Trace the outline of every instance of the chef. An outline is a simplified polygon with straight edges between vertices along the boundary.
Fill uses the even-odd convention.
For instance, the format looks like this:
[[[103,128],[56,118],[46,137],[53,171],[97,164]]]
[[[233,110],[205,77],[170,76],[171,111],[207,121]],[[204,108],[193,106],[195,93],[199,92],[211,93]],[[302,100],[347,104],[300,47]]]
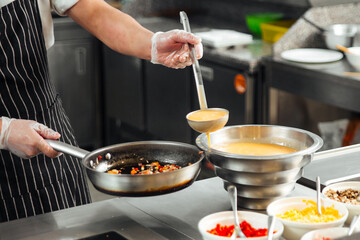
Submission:
[[[71,126],[62,106],[61,101],[53,85],[49,80],[49,72],[46,54],[47,49],[54,43],[53,27],[51,15],[52,9],[60,15],[66,15],[70,17],[112,49],[121,53],[149,60],[153,63],[173,68],[183,68],[192,64],[189,54],[188,44],[194,45],[197,59],[202,57],[202,49],[201,40],[193,35],[180,30],[154,33],[144,28],[130,16],[112,7],[102,0],[0,0],[0,136],[0,222],[8,221],[89,203],[91,200],[85,176],[79,161],[73,157],[61,155],[50,147],[44,139],[57,139],[73,145],[77,145]]]

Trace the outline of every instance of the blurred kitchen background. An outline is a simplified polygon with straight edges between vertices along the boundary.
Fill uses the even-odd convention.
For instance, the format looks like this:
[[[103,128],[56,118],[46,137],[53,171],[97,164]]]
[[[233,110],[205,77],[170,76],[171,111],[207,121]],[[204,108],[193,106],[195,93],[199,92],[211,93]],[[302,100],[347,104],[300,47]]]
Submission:
[[[205,33],[212,29],[223,29],[232,30],[252,38],[250,42],[241,38],[221,46],[204,44],[204,56],[200,61],[206,94],[209,107],[227,108],[230,112],[229,125],[253,124],[272,124],[296,127],[314,132],[322,136],[325,142],[324,149],[333,148],[360,142],[357,135],[360,113],[360,77],[344,75],[344,72],[356,72],[355,68],[348,63],[346,58],[331,63],[311,64],[291,62],[280,58],[281,51],[296,48],[327,48],[322,32],[316,26],[323,28],[332,24],[360,24],[360,1],[339,0],[225,0],[125,0],[107,2],[134,17],[144,26],[155,32],[182,28],[179,18],[179,12],[184,11],[188,14],[192,31],[196,33]],[[191,67],[181,70],[171,69],[142,60],[117,53],[105,46],[70,19],[53,14],[56,43],[48,52],[51,78],[55,83],[73,127],[80,147],[90,150],[103,146],[124,142],[142,140],[165,140],[185,142],[194,144],[198,134],[189,128],[185,118],[186,114],[199,108],[197,95]],[[353,40],[352,45],[359,46],[358,33]],[[268,19],[255,19],[263,14]],[[223,38],[219,43],[230,42]],[[261,28],[257,21],[264,22]]]

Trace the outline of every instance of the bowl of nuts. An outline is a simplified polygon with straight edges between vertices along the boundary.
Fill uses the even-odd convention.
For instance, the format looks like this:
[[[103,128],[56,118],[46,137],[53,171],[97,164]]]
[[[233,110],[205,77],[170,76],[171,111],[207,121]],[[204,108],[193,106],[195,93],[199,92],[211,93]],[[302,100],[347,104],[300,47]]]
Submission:
[[[351,221],[355,215],[360,214],[360,181],[347,181],[345,182],[340,182],[329,185],[325,187],[322,191],[323,197],[327,199],[329,199],[333,201],[339,202],[345,205],[349,212],[348,219],[347,217],[346,223],[350,225]]]

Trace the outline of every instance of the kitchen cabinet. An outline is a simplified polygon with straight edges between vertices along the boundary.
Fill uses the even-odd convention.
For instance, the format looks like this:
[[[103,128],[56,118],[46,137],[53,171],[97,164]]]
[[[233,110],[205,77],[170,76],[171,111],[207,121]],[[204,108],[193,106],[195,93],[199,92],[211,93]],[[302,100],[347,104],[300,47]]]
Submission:
[[[356,136],[357,128],[351,129],[352,124],[344,125],[342,120],[357,120],[360,112],[360,100],[359,96],[360,82],[358,78],[353,76],[346,76],[342,73],[354,71],[345,58],[335,62],[320,64],[309,64],[290,62],[275,56],[262,59],[265,67],[264,82],[264,109],[264,122],[271,124],[292,126],[313,132],[319,135],[323,138],[324,142],[323,150],[329,149],[342,146],[346,131],[349,130],[349,136]],[[320,129],[320,125],[327,124],[326,131]],[[342,124],[334,124],[340,120]],[[356,138],[353,138],[355,144]]]
[[[99,72],[99,60],[98,41],[89,33],[83,29],[69,18],[54,18],[55,43],[48,51],[48,57],[50,78],[61,98],[63,106],[68,116],[76,138],[80,147],[86,148],[90,150],[100,146],[101,142],[101,132],[100,105],[99,103],[100,99],[99,80],[100,76]]]
[[[172,69],[159,65],[155,65],[149,62],[145,62],[145,79],[146,91],[145,95],[146,99],[146,111],[148,131],[156,138],[167,140],[186,142],[191,142],[191,130],[187,123],[186,116],[191,110],[191,78],[189,68],[181,69]]]
[[[104,112],[105,118],[104,122],[105,128],[105,142],[107,145],[125,141],[136,140],[144,140],[146,134],[145,117],[145,102],[144,93],[145,93],[143,81],[143,61],[137,58],[123,55],[118,53],[103,45],[102,48],[103,60],[102,64],[103,68],[104,104]]]

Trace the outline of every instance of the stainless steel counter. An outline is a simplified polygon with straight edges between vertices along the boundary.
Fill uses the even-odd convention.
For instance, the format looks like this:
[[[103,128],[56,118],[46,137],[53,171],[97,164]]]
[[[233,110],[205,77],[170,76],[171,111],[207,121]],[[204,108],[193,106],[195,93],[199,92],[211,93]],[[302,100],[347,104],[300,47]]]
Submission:
[[[341,60],[335,62],[319,64],[315,64],[297,63],[284,60],[279,57],[266,57],[261,60],[265,66],[265,86],[268,88],[273,88],[285,91],[293,94],[311,99],[344,109],[352,111],[360,112],[360,97],[359,93],[360,89],[360,77],[344,75],[344,72],[356,72],[349,64],[345,57]]]
[[[202,239],[197,229],[197,223],[203,217],[209,214],[219,211],[231,210],[230,202],[226,191],[224,190],[222,180],[217,177],[208,179],[197,181],[191,186],[181,191],[170,194],[152,197],[132,198],[115,198],[82,206],[18,220],[0,224],[0,240],[14,239],[39,240],[43,239],[62,240],[79,239],[110,231],[114,231],[129,239]],[[307,196],[315,196],[315,191],[296,183],[295,189],[290,196],[302,195]]]
[[[304,169],[303,178],[307,179],[312,186],[309,185],[308,187],[315,187],[316,176],[320,176],[321,184],[325,186],[333,183],[343,181],[347,181],[360,180],[360,144],[357,144],[346,147],[338,148],[321,152],[315,153],[313,161],[308,165]]]

